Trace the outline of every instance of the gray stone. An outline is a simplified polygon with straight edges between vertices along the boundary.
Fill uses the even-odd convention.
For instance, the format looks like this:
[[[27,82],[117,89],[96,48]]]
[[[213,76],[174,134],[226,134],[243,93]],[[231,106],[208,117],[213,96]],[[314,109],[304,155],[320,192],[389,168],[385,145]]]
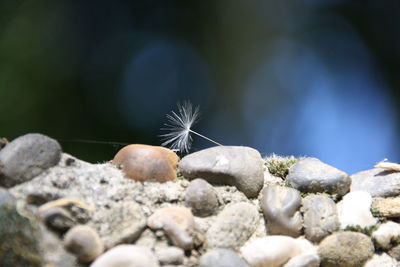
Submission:
[[[369,260],[367,262],[363,267],[399,267],[399,266],[398,262],[387,254],[385,253],[381,253],[383,254],[374,254],[374,256]]]
[[[331,194],[337,194],[342,196],[349,191],[351,181],[349,176],[346,173],[326,164],[315,158],[306,158],[300,160],[289,168],[289,173],[286,178],[286,182],[290,184],[293,187],[303,192],[314,193],[321,193],[323,192]]]
[[[325,195],[309,195],[302,199],[302,204],[304,223],[304,227],[305,237],[309,240],[315,242],[319,242],[325,237],[338,230],[340,227],[335,203],[332,199]]]
[[[372,199],[372,204],[371,209],[379,214],[379,216],[390,218],[400,218],[400,197],[390,197],[386,198],[376,197]]]
[[[400,245],[396,245],[398,246],[395,246],[388,251],[388,254],[393,258],[398,261],[400,261]]]
[[[125,201],[117,204],[110,209],[101,213],[97,213],[98,216],[91,221],[91,226],[95,228],[98,232],[103,241],[106,248],[110,248],[122,243],[132,243],[138,238],[145,228],[146,224],[146,218],[143,213],[142,209],[139,204],[133,201]]]
[[[263,160],[259,152],[254,149],[248,147],[234,146],[217,146],[190,154],[181,159],[179,164],[179,168],[184,177],[191,179],[202,178],[213,184],[234,185],[248,197],[256,197],[262,188],[264,179],[263,168]]]
[[[216,220],[212,226],[208,230],[206,234],[208,248],[226,248],[237,249],[245,243],[254,232],[258,224],[259,216],[256,206],[243,202],[238,203],[227,205],[222,212],[218,215]]]
[[[57,141],[41,134],[27,134],[17,138],[5,146],[0,152],[0,185],[6,187],[10,187],[30,180],[43,172],[47,169],[57,164],[61,157],[61,147]]]
[[[239,257],[237,253],[229,249],[224,249],[218,248],[209,251],[201,256],[199,262],[199,267],[234,267],[232,266],[239,267],[248,267],[248,265],[244,260]]]
[[[373,256],[374,252],[374,245],[369,237],[361,233],[355,232],[337,232],[327,237],[321,242],[319,246],[318,253],[321,259],[321,267],[351,267],[362,266],[367,260]]]
[[[175,265],[182,264],[184,260],[184,250],[180,248],[176,247],[168,247],[164,248],[156,249],[155,252],[156,255],[161,264],[164,265],[170,264]]]
[[[11,206],[15,205],[16,200],[15,199],[11,194],[12,193],[9,193],[7,189],[0,187],[0,206],[7,205],[11,205]]]
[[[119,245],[109,250],[97,258],[90,266],[93,267],[145,267],[159,267],[159,263],[155,255],[150,248],[136,246],[134,245]]]
[[[294,237],[301,235],[302,225],[302,217],[300,212],[301,200],[300,192],[297,190],[292,188],[273,185],[263,189],[262,193],[262,197],[260,201],[260,205],[267,223],[268,233],[272,235],[288,235]]]
[[[202,179],[196,179],[191,182],[186,191],[185,196],[185,205],[191,208],[192,212],[195,216],[205,217],[211,215],[215,212],[218,207],[218,199],[216,191],[209,183]]]
[[[400,172],[393,172],[384,170],[379,168],[368,170],[357,173],[351,176],[352,182],[351,187],[351,191],[366,191],[370,193],[372,197],[389,197],[396,196],[400,194]]]

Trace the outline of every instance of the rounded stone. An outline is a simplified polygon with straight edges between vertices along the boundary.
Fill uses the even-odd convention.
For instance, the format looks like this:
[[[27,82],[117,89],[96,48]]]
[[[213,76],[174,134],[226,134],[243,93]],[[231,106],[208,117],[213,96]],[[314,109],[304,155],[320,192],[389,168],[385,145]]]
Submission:
[[[8,188],[30,180],[43,172],[47,169],[54,166],[60,161],[61,155],[61,147],[57,141],[42,134],[26,134],[15,139],[4,147],[0,152],[0,185]]]
[[[138,144],[132,144],[124,147],[118,151],[113,160],[114,164],[121,167],[126,176],[129,178],[139,181],[164,182],[174,180],[176,179],[176,171],[179,159],[179,157],[171,150],[163,147]]]
[[[195,216],[204,217],[212,215],[218,207],[218,199],[216,191],[209,183],[202,179],[196,179],[191,182],[186,190],[185,197],[185,205],[191,208],[192,211]]]
[[[96,258],[103,252],[104,248],[103,244],[97,232],[92,228],[88,226],[84,225],[77,225],[69,230],[64,237],[64,245],[66,249],[76,255],[79,261],[85,263],[93,261]]]
[[[164,248],[156,249],[155,253],[158,259],[162,265],[168,265],[166,264],[177,265],[182,264],[184,260],[184,252],[185,251],[180,248],[176,247],[168,247]]]
[[[232,250],[228,249],[217,248],[209,251],[204,254],[200,257],[199,263],[199,267],[233,267],[231,266],[240,267],[248,267],[248,264],[241,258],[240,258],[238,254]]]
[[[362,233],[354,232],[337,232],[323,239],[318,248],[318,253],[321,259],[321,267],[349,267],[362,266],[367,260],[373,256],[374,252],[374,246],[370,238]]]
[[[400,224],[396,223],[392,221],[389,221],[385,223],[380,225],[378,229],[372,233],[372,236],[377,246],[384,249],[390,249],[393,244],[397,244],[400,240]]]
[[[92,263],[91,267],[145,267],[159,267],[159,263],[155,255],[150,248],[137,246],[133,245],[119,245],[106,252],[100,256]]]

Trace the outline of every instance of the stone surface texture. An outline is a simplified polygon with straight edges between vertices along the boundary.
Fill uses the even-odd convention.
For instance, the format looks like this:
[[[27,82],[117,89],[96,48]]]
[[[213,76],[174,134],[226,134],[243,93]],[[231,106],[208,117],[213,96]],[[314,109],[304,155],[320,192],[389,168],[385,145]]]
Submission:
[[[9,187],[25,182],[33,178],[42,173],[49,168],[55,165],[59,162],[61,155],[61,148],[58,142],[51,138],[41,134],[26,134],[15,139],[4,147],[0,152],[0,186]]]
[[[370,238],[362,233],[352,232],[337,232],[325,238],[320,244],[318,249],[318,253],[321,259],[321,267],[350,267],[361,266],[369,259],[373,256],[374,252],[374,247],[372,242]]]
[[[186,191],[185,196],[185,205],[191,208],[193,214],[196,216],[204,217],[212,215],[218,207],[218,198],[216,190],[212,187],[209,183],[202,179],[194,179],[189,185]]]
[[[263,166],[263,160],[260,154],[257,150],[248,147],[234,146],[217,146],[190,154],[181,159],[179,165],[179,169],[183,176],[190,179],[201,178],[206,180],[212,184],[223,184],[235,186],[247,196],[251,198],[256,197],[262,188],[264,179]]]
[[[303,222],[302,216],[300,212],[301,200],[300,192],[296,189],[274,185],[265,187],[262,192],[262,196],[260,200],[260,204],[267,223],[268,233],[272,235],[288,235],[294,237],[300,236]]]
[[[390,197],[386,198],[378,197],[374,197],[372,201],[372,205],[371,209],[375,211],[381,216],[389,218],[399,218],[400,216],[400,197]]]
[[[302,204],[304,223],[304,227],[305,237],[309,240],[315,242],[319,242],[325,237],[338,230],[340,225],[339,223],[336,206],[335,202],[329,197],[326,195],[309,195],[302,199]]]
[[[286,178],[286,182],[290,184],[293,187],[303,192],[314,193],[320,193],[337,194],[341,196],[345,194],[349,191],[351,182],[349,175],[342,171],[338,170],[338,169],[326,164],[315,158],[303,158],[289,168],[289,173]]]
[[[389,254],[383,253],[380,255],[376,254],[369,260],[367,262],[363,267],[399,267],[400,264],[393,258],[388,255]]]
[[[377,246],[383,249],[389,249],[392,245],[400,242],[400,224],[390,221],[387,222],[382,224],[381,224],[377,230],[372,233],[372,236]]]
[[[241,258],[239,256],[235,251],[228,249],[217,248],[209,251],[202,255],[199,261],[199,267],[233,267],[231,266],[240,267],[249,267],[249,265]]]
[[[400,193],[400,172],[393,172],[378,168],[363,171],[352,175],[351,178],[352,181],[351,186],[351,191],[366,191],[370,193],[372,197],[387,197],[398,196]]]

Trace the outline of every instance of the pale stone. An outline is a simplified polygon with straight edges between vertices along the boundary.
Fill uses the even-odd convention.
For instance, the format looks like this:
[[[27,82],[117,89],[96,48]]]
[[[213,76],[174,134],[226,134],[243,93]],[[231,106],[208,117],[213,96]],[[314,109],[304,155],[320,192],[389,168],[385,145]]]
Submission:
[[[387,254],[385,253],[380,254],[382,255],[374,254],[374,255],[371,259],[366,262],[366,264],[362,267],[399,267],[399,266],[398,262]]]
[[[389,221],[385,223],[381,225],[380,225],[378,229],[372,233],[372,236],[378,246],[384,249],[387,249],[391,247],[391,242],[394,241],[400,241],[400,224],[390,221]]]

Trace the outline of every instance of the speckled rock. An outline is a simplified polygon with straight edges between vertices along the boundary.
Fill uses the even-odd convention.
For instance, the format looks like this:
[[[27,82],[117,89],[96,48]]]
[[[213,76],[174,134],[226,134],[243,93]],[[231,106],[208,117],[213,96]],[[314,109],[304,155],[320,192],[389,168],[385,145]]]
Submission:
[[[164,230],[164,231],[174,244],[183,249],[188,250],[193,248],[193,242],[192,235],[194,231],[195,225],[194,218],[189,208],[174,206],[169,207],[161,208],[155,211],[148,219],[147,224],[149,228],[154,229],[160,229]]]
[[[134,201],[123,201],[125,202],[118,203],[102,213],[97,213],[98,217],[96,217],[90,222],[90,226],[94,227],[99,234],[106,248],[110,248],[122,243],[132,243],[137,239],[146,227],[146,218],[142,210],[141,206]]]
[[[185,193],[185,205],[191,208],[192,212],[195,216],[205,217],[211,215],[215,212],[218,207],[218,199],[216,191],[209,183],[202,179],[194,179],[189,185]]]
[[[400,245],[395,245],[397,246],[392,247],[388,252],[389,255],[394,259],[398,261],[400,261]]]
[[[262,198],[260,199],[260,203],[267,225],[268,233],[272,235],[288,235],[294,237],[300,236],[303,222],[302,220],[302,216],[300,212],[301,200],[300,192],[295,189],[287,187],[273,185],[265,187],[262,192]]]
[[[337,204],[337,208],[338,216],[341,228],[344,229],[349,226],[353,226],[368,227],[373,225],[377,223],[377,219],[372,216],[370,209],[372,201],[371,195],[367,192],[363,191],[352,191],[344,196],[342,200]]]
[[[388,249],[395,243],[399,243],[400,239],[400,224],[390,221],[389,221],[385,223],[381,225],[380,225],[378,229],[372,233],[372,237],[379,248]]]
[[[344,172],[322,162],[315,158],[306,158],[300,160],[289,168],[289,173],[286,178],[286,182],[290,184],[293,187],[303,192],[314,193],[322,193],[337,194],[341,196],[345,194],[349,191],[351,181],[349,175]]]
[[[119,245],[102,254],[89,266],[92,267],[153,267],[159,267],[159,263],[154,253],[149,248],[132,245]]]
[[[305,237],[309,240],[315,242],[319,242],[325,237],[338,230],[340,225],[339,223],[336,206],[335,202],[332,199],[325,195],[309,195],[302,199],[302,204],[304,223],[304,227]]]
[[[116,155],[113,160],[113,163],[121,167],[126,176],[132,179],[139,181],[164,182],[174,180],[176,179],[176,171],[179,159],[179,157],[172,150],[159,146],[155,146],[136,144],[123,147]]]
[[[104,246],[97,232],[92,228],[88,226],[84,225],[77,225],[69,230],[64,237],[64,244],[68,251],[69,251],[76,255],[79,261],[84,263],[91,262],[101,254],[103,254]]]
[[[370,238],[362,233],[354,232],[337,232],[327,237],[321,242],[319,246],[318,253],[321,259],[321,267],[349,267],[362,266],[367,260],[373,256],[374,252],[374,247],[372,242]]]
[[[389,254],[383,253],[381,254],[374,254],[372,258],[369,260],[367,262],[363,267],[399,267],[399,263],[393,258],[388,255]]]
[[[247,262],[252,266],[257,267],[276,267],[281,266],[287,262],[293,257],[302,253],[303,253],[302,246],[303,244],[292,237],[279,235],[272,235],[256,239],[246,244],[241,250],[242,255]]]
[[[390,197],[386,198],[377,197],[373,198],[371,209],[375,211],[379,214],[379,216],[390,218],[400,218],[400,197]]]
[[[254,149],[248,147],[232,146],[217,146],[193,153],[186,156],[179,162],[179,168],[184,177],[191,179],[202,178],[213,184],[217,184],[234,185],[248,197],[256,197],[262,188],[264,179],[263,166],[263,160],[259,152]]]
[[[351,176],[352,183],[351,186],[351,191],[366,191],[370,193],[372,197],[387,197],[396,196],[400,194],[400,172],[392,172],[384,170],[385,169],[376,168],[374,169],[368,170],[357,173]]]
[[[224,209],[217,217],[215,221],[208,230],[206,234],[208,248],[226,248],[237,249],[243,245],[253,233],[258,225],[259,217],[256,206],[243,202],[227,205]]]
[[[162,265],[168,265],[166,264],[177,265],[182,264],[184,260],[184,252],[185,251],[180,248],[176,247],[167,247],[163,248],[155,249],[155,253],[159,261]]]
[[[57,141],[41,134],[26,134],[15,139],[4,147],[0,152],[0,185],[6,187],[10,187],[30,180],[47,169],[55,165],[59,162],[61,155],[61,147]]]
[[[228,249],[217,248],[209,251],[204,254],[200,257],[199,263],[199,267],[234,267],[232,266],[239,267],[249,267],[249,265],[241,258],[240,258],[238,254],[232,250]]]

